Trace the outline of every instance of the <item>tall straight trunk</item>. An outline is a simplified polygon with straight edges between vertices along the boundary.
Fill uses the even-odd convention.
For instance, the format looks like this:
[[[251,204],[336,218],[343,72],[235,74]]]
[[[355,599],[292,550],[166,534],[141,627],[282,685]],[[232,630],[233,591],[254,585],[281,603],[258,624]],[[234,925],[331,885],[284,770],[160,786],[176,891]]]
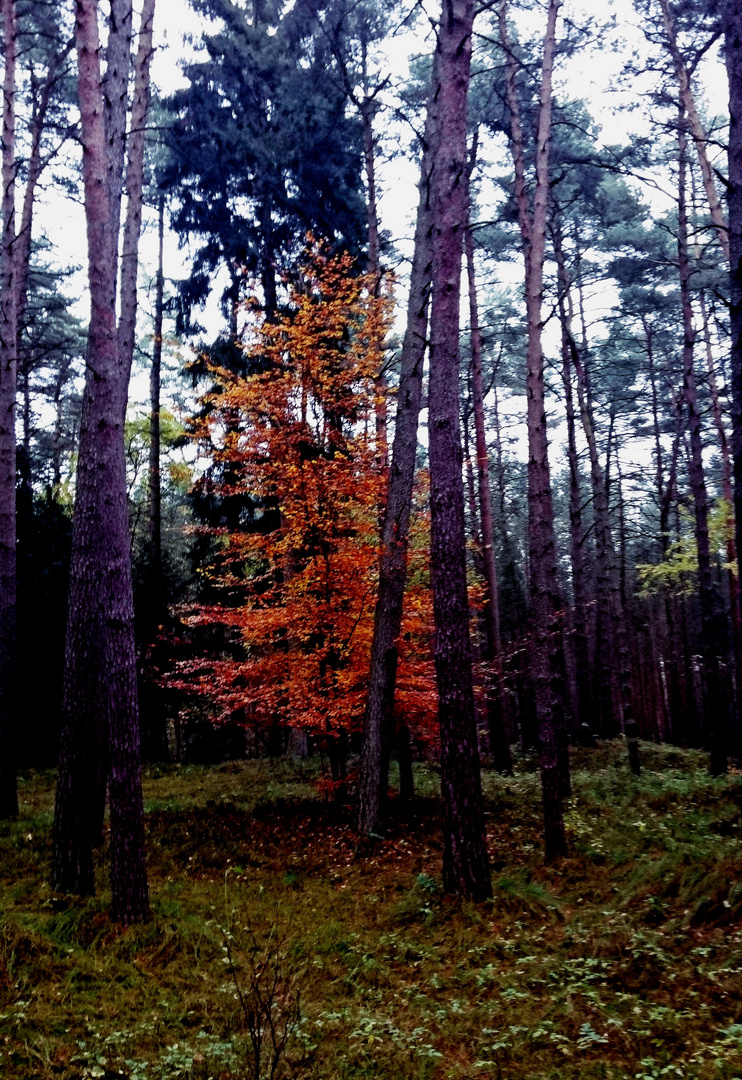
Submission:
[[[364,165],[366,174],[367,200],[367,223],[368,245],[367,255],[368,271],[372,277],[377,293],[381,286],[381,268],[375,156],[375,142],[373,122],[376,107],[372,98],[365,98],[359,107],[362,128]],[[378,371],[375,382],[375,429],[377,462],[380,468],[386,469],[388,461],[387,409],[386,405],[387,391],[386,381],[383,371]]]
[[[713,775],[719,775],[727,771],[727,744],[723,697],[720,692],[720,677],[719,662],[722,645],[713,576],[708,525],[708,500],[702,454],[703,447],[701,418],[698,405],[694,361],[695,332],[690,289],[691,270],[688,246],[688,225],[686,191],[687,151],[686,119],[681,105],[678,133],[679,167],[678,196],[678,261],[683,327],[683,387],[690,435],[689,476],[694,505],[695,533],[698,561],[698,583],[702,625],[704,676],[704,725],[709,732],[711,744],[711,770]]]
[[[732,425],[731,442],[734,476],[735,535],[737,553],[742,552],[742,8],[732,0],[727,0],[723,16],[725,55],[729,89],[729,106],[730,122],[728,152],[728,185],[727,194],[730,252],[730,324],[731,340],[730,357],[732,400]],[[740,738],[740,721],[738,716],[736,735]],[[742,687],[738,687],[738,694],[742,693]]]
[[[445,888],[480,901],[492,895],[485,833],[474,700],[465,553],[465,530],[459,388],[459,326],[463,236],[466,226],[468,193],[467,188],[466,131],[474,7],[472,0],[448,0],[442,6],[437,45],[438,134],[432,180],[433,242],[429,404],[429,444],[431,483],[431,563],[436,640],[435,659],[438,686],[444,833],[443,877]]]
[[[17,318],[18,296],[15,262],[15,110],[17,43],[16,9],[15,0],[2,0],[4,63],[2,152],[2,238],[0,242],[0,601],[0,818],[14,817],[18,810],[15,753],[17,721],[16,662],[17,615],[16,604],[16,466],[15,411],[17,372]]]
[[[496,769],[505,775],[512,774],[512,760],[504,727],[499,612],[499,594],[495,556],[494,525],[484,413],[483,350],[479,318],[469,198],[467,227],[464,236],[467,269],[471,346],[471,372],[472,400],[475,428],[478,491],[482,537],[481,547],[485,586],[485,608],[487,683],[487,713],[490,748]],[[473,157],[469,171],[471,179]]]
[[[615,720],[613,687],[614,679],[614,653],[611,582],[613,574],[614,553],[610,527],[609,506],[606,477],[600,458],[590,405],[587,377],[582,357],[572,338],[571,351],[575,372],[580,416],[588,447],[593,508],[596,558],[596,589],[597,595],[595,663],[596,679],[595,699],[598,707],[600,729],[603,734],[610,735],[615,733]]]
[[[585,537],[582,519],[582,498],[580,486],[575,413],[571,366],[571,315],[567,303],[569,288],[559,227],[555,224],[553,237],[558,276],[558,307],[561,330],[562,382],[565,395],[565,407],[567,426],[567,447],[570,483],[569,493],[570,541],[574,615],[574,656],[577,697],[577,726],[580,731],[583,724],[589,727],[592,714],[587,616],[588,610],[588,594],[583,552]]]
[[[561,800],[568,776],[560,759],[560,734],[563,730],[563,646],[556,616],[561,607],[558,585],[553,509],[550,482],[544,388],[544,366],[541,336],[541,319],[549,179],[549,156],[552,110],[552,81],[556,40],[556,23],[561,0],[549,0],[544,40],[536,140],[535,187],[531,211],[526,190],[522,122],[516,81],[517,65],[508,37],[506,0],[500,0],[499,13],[500,40],[506,52],[506,87],[510,118],[510,138],[515,168],[515,189],[524,255],[527,328],[527,368],[526,381],[529,454],[528,474],[530,597],[530,611],[534,635],[532,669],[537,715],[544,816],[545,853],[548,859],[567,852]]]
[[[145,133],[150,93],[150,65],[153,49],[152,41],[155,0],[143,0],[134,73],[134,91],[129,128],[125,184],[127,200],[120,268],[120,312],[118,330],[119,361],[122,366],[122,379],[127,386],[133,358],[136,328],[138,259],[142,217]],[[121,404],[126,408],[126,394]]]
[[[619,452],[619,443],[616,439],[615,456],[618,492],[619,522],[619,565],[615,573],[616,587],[614,632],[617,646],[622,729],[626,739],[630,769],[634,776],[639,776],[641,772],[638,732],[634,702],[634,693],[629,632],[629,614],[626,587],[626,549],[625,524],[622,481]]]
[[[59,773],[54,824],[53,881],[60,890],[85,894],[94,891],[92,848],[95,820],[90,781],[93,772],[97,730],[107,730],[110,748],[111,878],[114,917],[123,923],[142,921],[149,913],[145,858],[138,727],[130,551],[128,529],[122,401],[126,394],[126,370],[119,360],[116,327],[114,242],[109,201],[108,164],[100,70],[96,0],[76,0],[76,29],[91,311],[74,514]]]
[[[710,213],[721,246],[728,263],[730,257],[730,246],[728,229],[714,180],[713,171],[708,155],[708,139],[698,114],[690,82],[690,76],[678,44],[676,32],[668,0],[659,0],[668,49],[672,58],[679,89],[681,102],[687,118],[687,124],[697,152],[702,177]]]
[[[131,62],[133,10],[132,0],[110,0],[107,43],[105,52],[106,67],[102,82],[103,96],[103,113],[107,146],[107,172],[110,224],[113,241],[113,261],[114,283],[118,276],[119,237],[126,148],[126,123],[128,111],[128,97]]]
[[[393,445],[382,530],[379,581],[361,754],[359,831],[366,835],[378,833],[387,790],[389,757],[394,733],[393,712],[396,678],[398,640],[401,626],[406,573],[409,530],[428,320],[432,254],[431,175],[437,118],[437,104],[434,95],[437,61],[434,60],[434,71],[425,126],[418,205],[405,334],[403,339]]]
[[[148,526],[152,580],[154,589],[161,590],[162,558],[160,443],[161,439],[160,421],[161,367],[163,336],[164,274],[164,220],[165,198],[161,192],[158,197],[158,260],[155,292],[154,333],[152,363],[150,373],[150,439],[149,462],[149,519]]]

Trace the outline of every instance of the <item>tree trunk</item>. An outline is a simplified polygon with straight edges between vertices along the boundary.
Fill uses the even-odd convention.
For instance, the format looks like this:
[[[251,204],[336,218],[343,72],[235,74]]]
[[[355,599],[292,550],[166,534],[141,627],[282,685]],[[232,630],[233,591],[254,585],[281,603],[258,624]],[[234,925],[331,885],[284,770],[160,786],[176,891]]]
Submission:
[[[712,776],[727,772],[727,735],[724,717],[725,708],[720,689],[721,674],[719,668],[721,640],[717,602],[714,587],[708,527],[708,500],[702,454],[703,448],[701,418],[698,405],[694,363],[695,332],[690,290],[691,270],[688,246],[688,228],[686,196],[687,143],[684,111],[682,105],[678,133],[679,162],[678,215],[678,259],[683,327],[683,385],[690,437],[689,476],[694,505],[695,532],[698,560],[698,579],[703,642],[704,686],[704,724],[710,735]]]
[[[160,193],[158,200],[158,261],[155,294],[154,331],[152,363],[150,374],[150,437],[149,460],[149,521],[148,525],[152,581],[155,588],[161,590],[162,566],[160,440],[160,415],[161,367],[163,336],[164,270],[163,259],[164,237],[164,194]]]
[[[512,760],[503,722],[503,705],[501,663],[501,644],[499,618],[499,597],[495,557],[494,525],[489,474],[489,465],[486,441],[482,360],[483,352],[478,310],[469,197],[467,228],[464,235],[468,280],[471,350],[472,399],[475,427],[479,506],[482,534],[481,548],[485,583],[485,608],[487,684],[487,712],[490,748],[496,770],[505,775],[512,775]],[[470,181],[474,161],[472,156],[469,172]]]
[[[361,755],[359,831],[366,835],[378,833],[388,782],[388,765],[393,735],[392,713],[395,693],[397,646],[401,625],[406,572],[409,529],[427,330],[431,272],[431,214],[430,191],[432,159],[437,113],[437,107],[431,88],[423,144],[420,187],[407,313],[407,321],[402,350],[394,436],[382,532],[379,580]]]
[[[53,882],[57,889],[85,894],[94,891],[92,848],[95,819],[91,783],[95,767],[96,731],[107,730],[110,750],[111,878],[114,917],[124,924],[140,921],[149,915],[139,755],[133,615],[123,430],[126,371],[118,356],[115,303],[115,265],[99,55],[96,0],[76,0],[76,25],[91,312],[74,516],[59,775],[54,826]]]
[[[431,566],[436,637],[435,660],[438,687],[441,752],[441,785],[444,808],[444,846],[443,875],[445,888],[480,901],[492,895],[484,822],[474,701],[465,554],[465,535],[459,388],[459,316],[463,235],[467,216],[466,122],[474,5],[472,0],[454,0],[443,5],[437,43],[438,134],[433,175],[433,258],[430,345],[429,436],[431,484]]]
[[[142,216],[145,130],[149,106],[150,86],[150,65],[153,49],[152,41],[155,0],[143,0],[134,75],[134,95],[131,113],[126,170],[126,189],[127,201],[121,258],[120,283],[120,311],[118,331],[119,362],[122,366],[122,378],[128,383],[133,357],[136,330],[138,258]]]
[[[131,0],[110,0],[108,27],[108,38],[105,51],[106,67],[102,82],[104,119],[107,148],[107,169],[110,224],[113,247],[113,262],[114,284],[118,277],[119,238],[126,143],[129,79],[131,60],[133,6]]]
[[[554,233],[554,247],[558,273],[558,306],[561,329],[562,379],[564,391],[568,441],[567,445],[570,481],[569,507],[570,525],[570,551],[572,574],[574,620],[574,655],[577,695],[577,729],[587,737],[583,724],[590,729],[592,721],[592,703],[587,625],[588,595],[583,549],[585,538],[582,520],[582,500],[579,475],[579,463],[576,436],[576,423],[571,368],[571,320],[567,302],[569,287],[559,229],[555,224]]]
[[[18,809],[15,753],[17,724],[16,659],[17,618],[16,603],[16,466],[15,411],[17,371],[17,316],[18,294],[15,263],[15,112],[17,37],[15,0],[2,0],[4,59],[2,165],[2,221],[0,297],[0,818],[14,817]]]
[[[549,0],[544,41],[536,142],[536,180],[531,213],[526,190],[523,137],[516,80],[516,60],[509,43],[506,16],[506,0],[500,0],[499,15],[500,40],[507,54],[506,71],[507,99],[510,111],[510,137],[515,169],[515,189],[525,262],[525,285],[528,341],[526,386],[529,453],[528,475],[530,595],[530,613],[534,633],[532,668],[537,715],[544,816],[545,853],[548,859],[565,853],[567,848],[562,809],[562,795],[567,779],[560,757],[560,733],[563,729],[563,658],[561,632],[555,617],[561,606],[557,577],[556,548],[550,481],[544,390],[544,368],[541,338],[541,317],[549,177],[549,152],[551,133],[552,80],[556,38],[556,25],[560,0]]]
[[[707,137],[697,111],[690,83],[689,73],[679,48],[668,0],[660,0],[663,24],[667,38],[668,48],[671,55],[680,92],[680,98],[687,118],[687,122],[697,153],[711,217],[727,262],[730,258],[729,233],[717,191],[707,149]]]
[[[732,399],[732,430],[731,443],[734,473],[735,537],[737,553],[742,552],[742,8],[731,0],[727,0],[724,18],[725,58],[728,78],[730,123],[728,153],[728,189],[727,194],[729,229],[731,278],[730,283],[730,325],[731,341],[730,356]],[[736,736],[740,739],[740,720],[738,715]],[[742,687],[738,687],[738,695],[742,694]]]

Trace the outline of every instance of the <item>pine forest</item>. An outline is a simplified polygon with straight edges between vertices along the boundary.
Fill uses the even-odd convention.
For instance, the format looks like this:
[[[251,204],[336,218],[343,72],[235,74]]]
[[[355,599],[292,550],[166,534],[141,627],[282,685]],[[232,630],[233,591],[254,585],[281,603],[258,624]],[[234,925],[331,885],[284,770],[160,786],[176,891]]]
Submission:
[[[26,1080],[742,1080],[742,245],[742,2],[734,0],[264,0],[0,0],[2,135],[0,234],[0,1077]]]

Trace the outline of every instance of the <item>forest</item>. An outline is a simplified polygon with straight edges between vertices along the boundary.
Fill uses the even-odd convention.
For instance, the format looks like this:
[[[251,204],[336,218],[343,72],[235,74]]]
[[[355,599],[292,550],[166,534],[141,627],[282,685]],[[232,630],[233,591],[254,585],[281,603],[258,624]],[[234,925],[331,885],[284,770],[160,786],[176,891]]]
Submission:
[[[742,607],[737,552],[742,542],[742,5],[736,0],[462,0],[125,0],[0,0],[3,63],[0,270],[0,1077],[74,1080],[742,1080]]]

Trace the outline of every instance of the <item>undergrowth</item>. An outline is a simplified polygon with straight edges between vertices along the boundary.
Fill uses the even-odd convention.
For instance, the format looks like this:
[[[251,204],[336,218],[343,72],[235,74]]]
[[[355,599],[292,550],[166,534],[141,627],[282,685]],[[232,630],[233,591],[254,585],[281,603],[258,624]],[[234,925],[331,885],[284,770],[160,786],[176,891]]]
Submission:
[[[232,763],[210,768],[149,767],[144,778],[153,920],[124,930],[109,919],[105,851],[100,853],[98,898],[83,901],[54,894],[47,886],[54,775],[37,773],[22,777],[20,820],[0,825],[2,913],[0,917],[0,1076],[13,1080],[32,1078],[163,1080],[281,1080],[439,1080],[652,1080],[663,1077],[709,1080],[742,1079],[742,791],[739,774],[711,780],[701,754],[643,745],[644,774],[632,779],[619,743],[573,753],[574,792],[566,816],[572,854],[547,867],[541,855],[539,788],[532,762],[522,759],[510,780],[485,772],[486,821],[493,869],[492,903],[473,905],[446,897],[440,886],[441,836],[435,772],[418,766],[418,799],[393,816],[386,839],[360,854],[348,810],[320,800],[313,782],[317,766],[284,761]]]

